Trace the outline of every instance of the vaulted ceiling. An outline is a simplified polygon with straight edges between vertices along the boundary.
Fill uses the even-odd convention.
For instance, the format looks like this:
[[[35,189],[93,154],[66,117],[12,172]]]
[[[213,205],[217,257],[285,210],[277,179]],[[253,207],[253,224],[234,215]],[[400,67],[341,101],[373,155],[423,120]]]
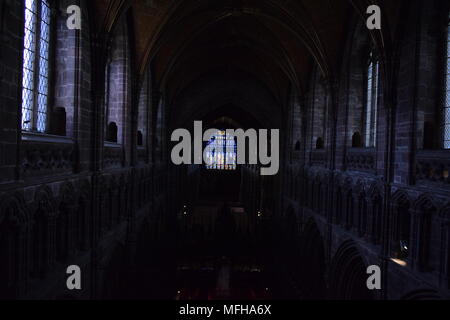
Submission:
[[[151,64],[154,81],[166,90],[168,97],[175,100],[201,79],[215,79],[219,76],[228,77],[239,74],[252,78],[267,89],[278,104],[285,104],[292,85],[297,92],[306,91],[312,70],[315,65],[325,79],[338,75],[347,33],[352,29],[357,19],[366,19],[366,8],[374,1],[356,0],[181,0],[176,1],[162,0],[95,0],[93,6],[97,31],[106,33],[112,30],[116,21],[125,14],[131,23],[134,43],[133,47],[136,70],[141,75]],[[402,1],[378,1],[384,14],[382,31],[373,37],[382,46],[387,46],[395,30],[388,22],[398,15]]]

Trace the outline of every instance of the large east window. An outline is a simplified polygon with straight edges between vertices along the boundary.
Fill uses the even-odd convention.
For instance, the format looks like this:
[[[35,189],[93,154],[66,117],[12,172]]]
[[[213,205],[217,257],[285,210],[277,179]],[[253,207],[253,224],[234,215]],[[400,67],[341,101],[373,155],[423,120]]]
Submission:
[[[45,132],[47,128],[48,100],[49,84],[49,58],[50,36],[50,21],[51,17],[49,0],[25,0],[25,16],[23,51],[23,68],[22,91],[22,130],[31,131]]]
[[[445,73],[445,83],[444,88],[445,92],[443,106],[443,133],[444,131],[443,138],[443,145],[445,149],[450,149],[450,12],[449,14],[449,18],[447,26],[446,52],[445,59],[446,66]]]
[[[366,103],[364,116],[365,130],[365,147],[375,147],[376,143],[377,127],[378,103],[379,69],[379,64],[378,60],[374,57],[373,53],[370,53],[368,64],[366,82],[366,93],[367,99]]]
[[[237,148],[235,138],[234,136],[227,135],[225,131],[219,130],[211,139],[207,144],[209,147],[207,150],[208,165],[205,167],[210,170],[236,170],[237,152]]]

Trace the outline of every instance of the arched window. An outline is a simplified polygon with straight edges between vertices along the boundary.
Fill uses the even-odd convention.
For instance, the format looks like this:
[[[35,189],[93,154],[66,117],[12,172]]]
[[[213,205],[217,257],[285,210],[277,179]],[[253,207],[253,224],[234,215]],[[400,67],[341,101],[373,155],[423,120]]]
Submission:
[[[138,131],[137,134],[137,145],[139,146],[143,146],[143,136],[142,131]]]
[[[147,146],[148,129],[149,117],[152,114],[149,112],[151,109],[151,98],[152,100],[151,91],[151,87],[152,85],[151,80],[151,76],[150,67],[146,72],[140,92],[138,112],[138,121],[137,125],[138,133],[137,146]]]
[[[316,70],[314,75],[312,98],[311,113],[310,118],[311,116],[312,142],[312,148],[319,149],[324,149],[327,138],[326,128],[327,120],[327,106],[328,94],[326,86],[323,79],[320,74],[319,70]]]
[[[106,141],[110,142],[117,143],[118,139],[117,134],[118,132],[118,128],[116,123],[112,122],[108,124],[106,137]]]
[[[23,63],[22,88],[22,130],[44,132],[47,128],[49,78],[50,25],[51,20],[50,5],[48,0],[25,0],[24,22]]]
[[[445,84],[444,88],[445,92],[443,110],[443,120],[444,118],[443,127],[443,133],[444,131],[443,139],[443,143],[444,149],[450,149],[450,12],[449,17],[447,25],[446,54],[445,58],[446,58]]]
[[[130,65],[129,44],[127,24],[123,21],[115,31],[111,39],[110,50],[105,71],[105,111],[106,141],[113,142],[119,144],[125,144],[125,138],[126,124],[125,122],[127,111],[127,106],[130,102],[130,95],[126,93],[130,90]],[[117,132],[114,138],[108,135],[108,131],[111,127],[114,123]]]
[[[411,223],[411,216],[409,210],[409,203],[401,203],[395,208],[394,225],[394,230],[393,249],[394,257],[400,259],[407,259],[409,252],[410,233]]]
[[[358,132],[355,132],[352,137],[352,148],[358,148],[362,147],[361,136],[362,135]]]
[[[324,142],[322,138],[320,136],[318,139],[317,137],[316,144],[316,148],[317,150],[324,149]]]
[[[208,169],[219,170],[236,170],[237,152],[236,154],[237,147],[234,136],[227,135],[225,131],[219,130],[216,135],[212,137],[210,141],[207,144],[207,156],[209,160],[209,164],[205,167]]]
[[[291,102],[290,102],[292,106],[291,129],[292,134],[291,135],[292,142],[294,146],[294,151],[299,151],[301,146],[301,142],[300,142],[302,135],[302,115],[301,108],[300,99],[298,95],[295,91],[292,91],[291,94]]]
[[[372,51],[369,56],[366,79],[366,90],[367,98],[364,115],[365,143],[365,147],[375,147],[376,143],[377,127],[378,103],[379,69],[379,63]]]

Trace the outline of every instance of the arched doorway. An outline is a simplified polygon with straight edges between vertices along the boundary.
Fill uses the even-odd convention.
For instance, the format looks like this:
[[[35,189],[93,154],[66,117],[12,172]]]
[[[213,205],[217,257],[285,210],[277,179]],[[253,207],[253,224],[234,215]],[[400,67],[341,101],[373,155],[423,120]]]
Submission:
[[[347,241],[338,249],[332,261],[330,269],[330,294],[329,298],[339,300],[373,300],[374,298],[373,294],[367,287],[367,280],[368,276],[366,272],[366,265],[355,244],[351,241]]]

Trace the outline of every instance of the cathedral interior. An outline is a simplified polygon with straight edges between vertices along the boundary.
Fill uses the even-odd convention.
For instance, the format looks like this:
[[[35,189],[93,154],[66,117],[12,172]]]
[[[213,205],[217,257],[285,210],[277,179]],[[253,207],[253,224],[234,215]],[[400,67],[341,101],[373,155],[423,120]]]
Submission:
[[[450,2],[441,0],[255,0],[1,0],[0,13],[0,300],[176,300],[450,300]],[[236,163],[236,142],[225,129],[279,129],[279,171],[273,175],[261,175],[262,163]],[[202,145],[216,145],[213,164],[173,164],[173,132],[181,127],[193,133],[194,121],[202,121],[203,128],[218,129],[214,137]],[[74,289],[67,286],[68,266],[79,266],[82,287]],[[373,4],[379,7],[380,26],[370,29],[368,7]],[[379,268],[379,288],[368,287],[369,267]]]

